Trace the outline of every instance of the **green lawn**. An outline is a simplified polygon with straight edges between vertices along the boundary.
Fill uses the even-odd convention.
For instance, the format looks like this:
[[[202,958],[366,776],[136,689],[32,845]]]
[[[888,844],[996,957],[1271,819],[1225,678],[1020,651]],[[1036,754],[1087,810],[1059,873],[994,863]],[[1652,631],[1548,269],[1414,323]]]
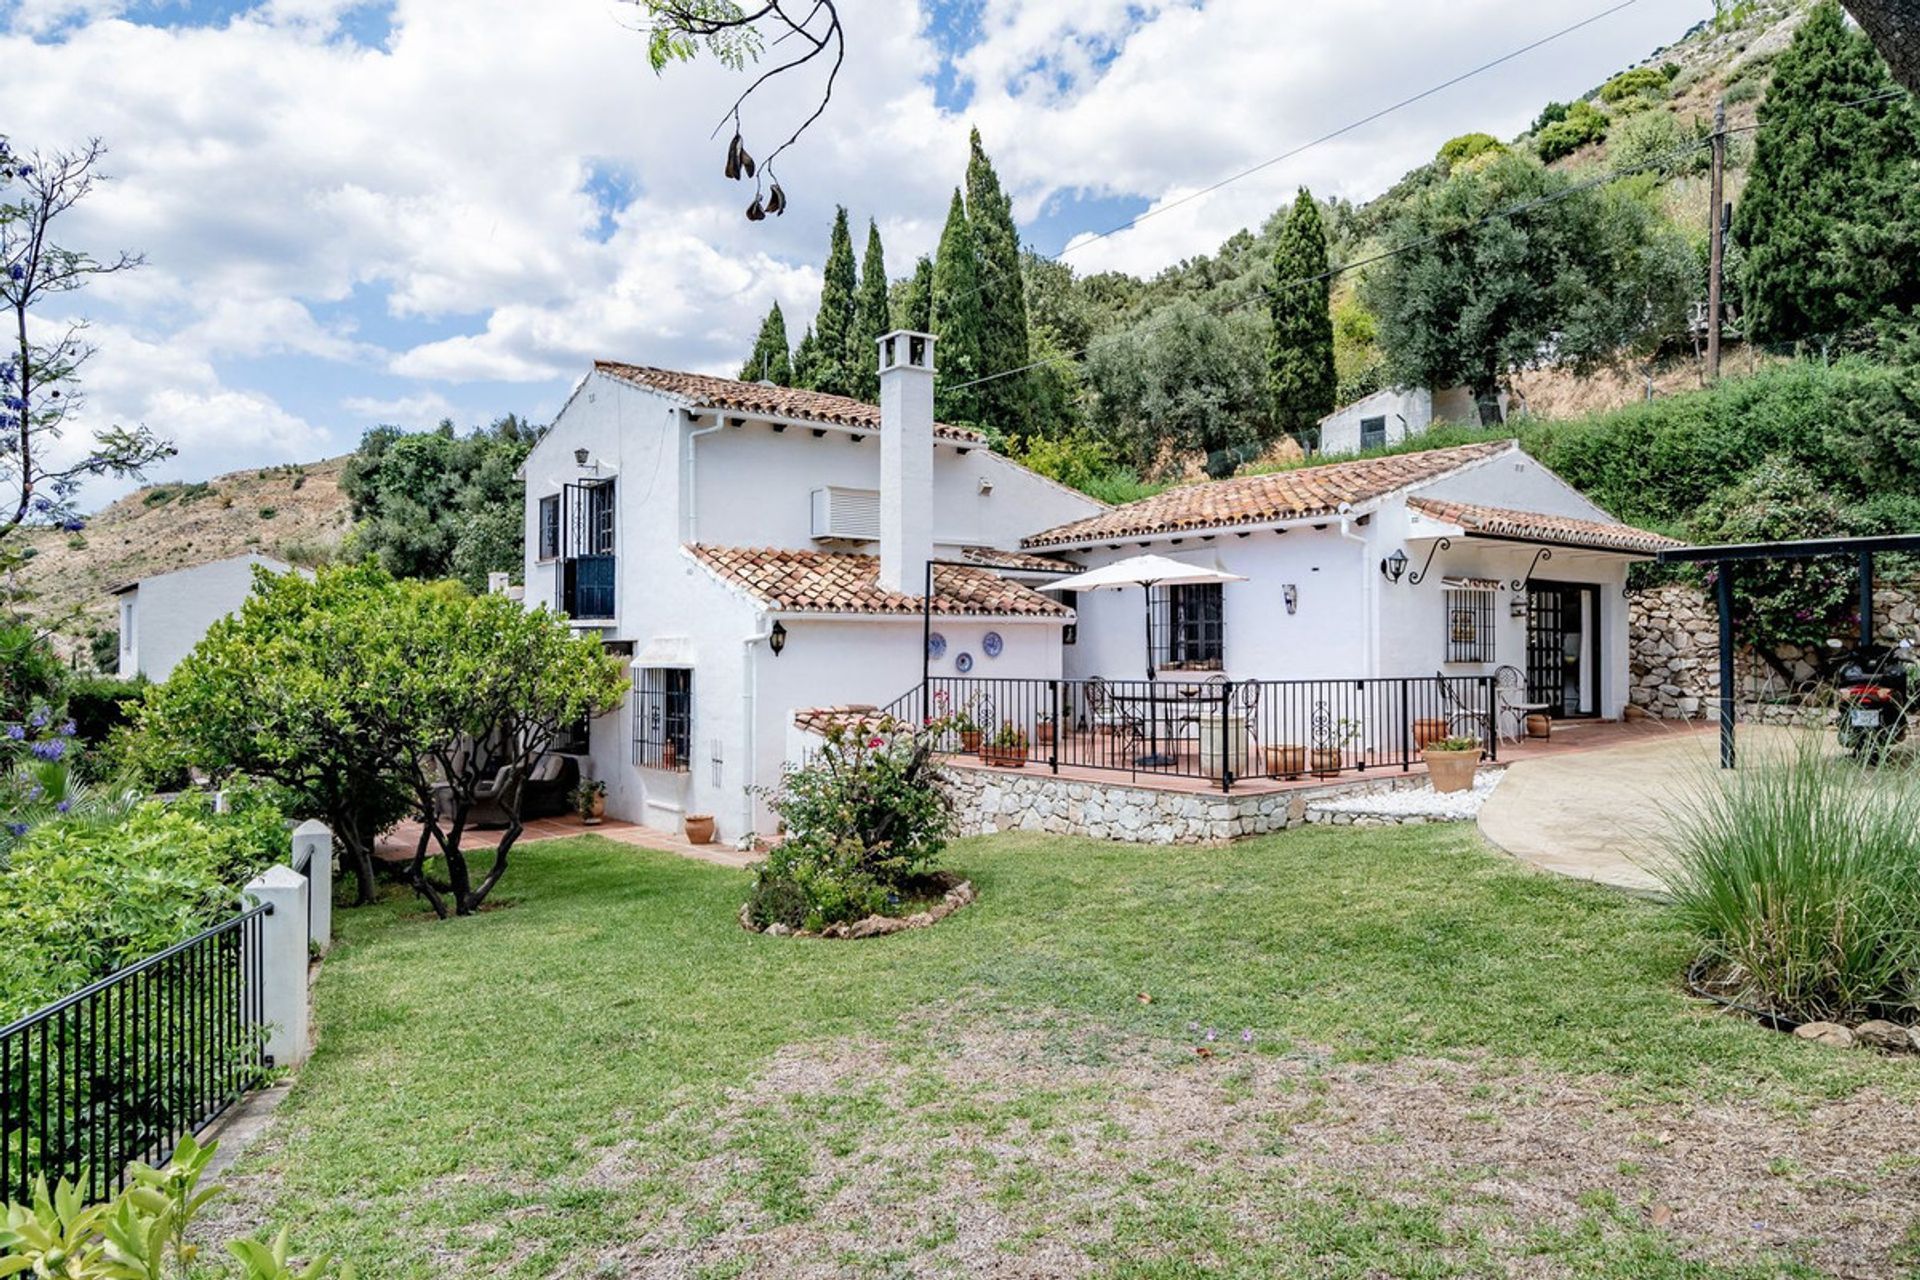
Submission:
[[[1920,1209],[1915,1160],[1907,1154],[1920,1066],[1821,1049],[1701,1010],[1676,990],[1687,949],[1660,906],[1529,872],[1488,851],[1471,828],[1314,828],[1222,849],[1146,849],[1028,836],[960,842],[950,858],[980,886],[982,901],[933,929],[852,944],[760,938],[736,927],[745,874],[588,838],[525,848],[503,887],[507,908],[442,924],[403,898],[339,916],[342,937],[317,983],[320,1047],[262,1144],[239,1162],[228,1217],[281,1225],[358,1261],[361,1276],[1108,1275],[1740,1275],[1817,1274],[1843,1257],[1895,1268]]]

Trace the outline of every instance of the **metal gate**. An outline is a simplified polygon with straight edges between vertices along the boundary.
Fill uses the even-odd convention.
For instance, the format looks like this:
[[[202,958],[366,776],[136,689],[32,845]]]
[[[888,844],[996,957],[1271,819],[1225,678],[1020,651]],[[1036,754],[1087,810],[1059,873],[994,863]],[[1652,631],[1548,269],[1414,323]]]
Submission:
[[[1566,595],[1559,587],[1535,587],[1529,589],[1527,621],[1527,662],[1528,702],[1544,704],[1549,714],[1557,718],[1564,718],[1565,619]]]

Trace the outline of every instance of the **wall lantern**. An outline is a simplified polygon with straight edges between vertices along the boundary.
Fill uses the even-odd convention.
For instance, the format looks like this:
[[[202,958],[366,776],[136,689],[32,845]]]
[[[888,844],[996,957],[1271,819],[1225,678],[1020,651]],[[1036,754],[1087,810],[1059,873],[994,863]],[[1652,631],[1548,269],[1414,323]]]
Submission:
[[[1392,554],[1381,561],[1380,568],[1383,575],[1390,583],[1398,584],[1407,571],[1409,560],[1403,549],[1396,549]]]
[[[787,636],[787,631],[782,622],[776,620],[771,627],[768,637],[769,648],[776,657],[782,652],[786,644]]]
[[[1298,590],[1297,585],[1289,583],[1283,585],[1282,591],[1285,610],[1288,615],[1296,615],[1298,606]]]
[[[584,468],[588,463],[590,454],[587,448],[577,448],[574,452],[574,458],[577,465]]]

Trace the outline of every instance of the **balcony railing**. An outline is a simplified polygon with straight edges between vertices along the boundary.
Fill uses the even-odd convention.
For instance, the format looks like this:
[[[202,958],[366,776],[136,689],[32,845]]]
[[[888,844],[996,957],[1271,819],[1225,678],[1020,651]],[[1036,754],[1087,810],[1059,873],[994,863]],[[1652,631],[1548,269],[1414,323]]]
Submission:
[[[610,620],[616,616],[616,558],[612,555],[582,555],[560,561],[556,607],[575,620]]]
[[[941,747],[950,754],[978,754],[989,763],[1001,762],[1209,780],[1230,791],[1237,781],[1284,780],[1413,768],[1426,744],[1450,737],[1471,737],[1497,758],[1500,692],[1493,676],[1268,681],[1112,681],[936,677],[886,708],[898,718],[945,724]]]

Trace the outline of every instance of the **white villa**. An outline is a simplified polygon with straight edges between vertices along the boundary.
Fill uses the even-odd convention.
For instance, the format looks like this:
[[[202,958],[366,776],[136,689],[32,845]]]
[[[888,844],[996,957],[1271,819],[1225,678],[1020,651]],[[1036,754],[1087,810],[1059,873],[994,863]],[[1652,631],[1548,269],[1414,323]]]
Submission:
[[[1486,721],[1496,671],[1520,676],[1514,698],[1558,717],[1618,717],[1627,698],[1626,568],[1667,541],[1617,522],[1507,441],[1189,485],[1112,509],[997,456],[977,434],[933,421],[933,338],[900,332],[882,340],[881,405],[756,383],[602,361],[584,378],[526,463],[526,600],[556,606],[632,662],[630,705],[592,724],[583,768],[606,783],[608,815],[675,831],[688,813],[714,815],[720,838],[733,843],[773,829],[764,794],[823,710],[899,704],[917,712],[935,686],[964,704],[971,695],[1026,734],[1058,717],[1061,734],[1113,730],[1114,703],[1133,698],[1154,735],[1182,733],[1193,717],[1162,716],[1160,687],[1246,698],[1234,733],[1291,735],[1287,698],[1367,696],[1435,699]],[[1068,596],[1035,589],[1063,575],[1151,552],[1244,580]],[[1161,684],[1125,697],[1096,680],[1141,682],[1150,659]],[[1393,730],[1379,713],[1361,749],[1384,751]]]
[[[277,574],[291,571],[291,565],[259,553],[247,553],[141,579],[113,589],[119,603],[119,643],[118,672],[124,679],[142,675],[155,682],[164,681],[176,665],[189,654],[215,622],[237,611],[253,591],[255,567],[263,567]]]

